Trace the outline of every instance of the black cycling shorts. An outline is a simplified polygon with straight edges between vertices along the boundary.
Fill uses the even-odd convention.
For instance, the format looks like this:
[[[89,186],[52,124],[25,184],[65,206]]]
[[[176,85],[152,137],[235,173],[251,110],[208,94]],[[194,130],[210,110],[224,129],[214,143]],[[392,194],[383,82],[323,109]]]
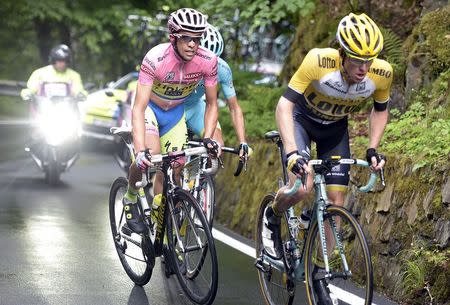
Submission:
[[[342,119],[334,123],[328,124],[324,124],[314,121],[302,112],[301,108],[296,104],[294,110],[294,131],[296,144],[300,155],[307,159],[311,159],[311,141],[316,143],[318,159],[324,159],[333,156],[340,156],[343,158],[350,158],[350,153],[348,127],[348,122],[347,118]],[[331,172],[325,176],[327,187],[328,189],[346,191],[349,181],[349,175],[350,165],[338,165],[333,167]]]

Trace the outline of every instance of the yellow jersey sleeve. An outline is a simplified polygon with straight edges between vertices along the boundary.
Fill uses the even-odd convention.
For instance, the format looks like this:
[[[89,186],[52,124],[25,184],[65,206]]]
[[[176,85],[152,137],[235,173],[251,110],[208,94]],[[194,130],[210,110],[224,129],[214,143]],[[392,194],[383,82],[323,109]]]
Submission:
[[[79,73],[73,70],[68,68],[66,72],[69,74],[69,77],[72,81],[72,92],[75,96],[76,95],[80,93],[84,95],[85,96],[87,96],[87,92],[84,89],[82,82],[81,77]]]
[[[303,60],[302,63],[290,80],[288,86],[292,89],[299,93],[303,94],[308,86],[313,80],[317,80],[319,78],[318,71],[316,63],[318,49],[311,49],[307,54]]]
[[[373,94],[374,100],[379,103],[385,103],[389,100],[390,96],[391,87],[393,78],[393,69],[391,65],[386,61],[378,59],[375,59],[369,71],[373,78],[376,84],[376,88]]]

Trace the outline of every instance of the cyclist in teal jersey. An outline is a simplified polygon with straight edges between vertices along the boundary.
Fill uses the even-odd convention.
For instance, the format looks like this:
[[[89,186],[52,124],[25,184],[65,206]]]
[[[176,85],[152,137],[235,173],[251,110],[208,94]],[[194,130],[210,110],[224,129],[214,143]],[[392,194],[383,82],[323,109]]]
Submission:
[[[220,84],[221,91],[227,102],[235,131],[239,142],[240,156],[242,159],[247,158],[251,150],[246,142],[245,135],[245,125],[242,111],[237,99],[236,93],[233,82],[233,75],[228,63],[218,56],[222,54],[224,47],[224,41],[218,29],[208,23],[200,43],[203,47],[210,50],[216,54],[218,58],[218,81]],[[206,104],[204,98],[205,88],[203,80],[195,90],[185,101],[185,108],[186,120],[188,128],[192,130],[197,136],[202,137],[204,132],[204,120]],[[222,145],[224,144],[220,124],[218,124],[213,137]]]

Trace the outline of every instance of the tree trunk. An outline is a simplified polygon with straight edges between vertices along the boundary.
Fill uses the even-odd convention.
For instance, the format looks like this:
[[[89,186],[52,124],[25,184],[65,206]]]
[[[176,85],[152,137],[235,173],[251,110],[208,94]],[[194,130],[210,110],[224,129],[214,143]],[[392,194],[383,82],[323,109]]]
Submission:
[[[46,64],[48,61],[48,57],[50,50],[52,46],[51,32],[52,26],[51,22],[50,22],[46,20],[41,20],[36,18],[32,21],[34,22],[37,39],[37,41],[40,57],[43,64]]]

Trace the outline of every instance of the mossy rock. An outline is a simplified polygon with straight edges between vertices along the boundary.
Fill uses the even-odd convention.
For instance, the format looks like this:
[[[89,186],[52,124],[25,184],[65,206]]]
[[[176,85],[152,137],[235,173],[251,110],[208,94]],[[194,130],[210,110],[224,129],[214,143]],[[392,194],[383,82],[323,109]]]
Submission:
[[[419,25],[418,30],[424,37],[424,48],[431,54],[430,63],[435,73],[437,73],[450,69],[450,5],[445,6],[445,7],[438,9],[423,16]]]

